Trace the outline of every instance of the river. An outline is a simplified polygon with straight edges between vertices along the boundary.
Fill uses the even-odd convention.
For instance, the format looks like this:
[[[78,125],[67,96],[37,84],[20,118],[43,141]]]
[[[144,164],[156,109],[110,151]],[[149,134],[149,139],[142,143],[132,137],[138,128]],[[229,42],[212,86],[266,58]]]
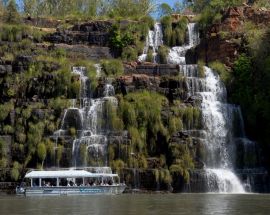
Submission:
[[[270,195],[252,194],[236,195],[202,194],[122,194],[124,195],[106,196],[85,196],[45,197],[30,197],[0,196],[0,215],[19,214],[25,215],[54,214],[64,215],[71,214],[86,214],[115,215],[113,214],[122,215],[136,215],[153,214],[157,215],[162,214],[185,214],[189,215],[198,214],[203,215],[232,214],[241,214],[245,215],[252,214],[270,214]]]

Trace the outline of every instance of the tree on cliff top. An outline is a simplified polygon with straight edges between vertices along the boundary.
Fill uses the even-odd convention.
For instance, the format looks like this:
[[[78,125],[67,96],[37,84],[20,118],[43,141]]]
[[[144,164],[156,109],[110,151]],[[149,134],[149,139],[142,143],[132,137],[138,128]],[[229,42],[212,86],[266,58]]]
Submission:
[[[17,10],[17,6],[15,1],[13,0],[11,0],[9,1],[4,14],[4,21],[8,23],[15,24],[20,22],[20,15]]]

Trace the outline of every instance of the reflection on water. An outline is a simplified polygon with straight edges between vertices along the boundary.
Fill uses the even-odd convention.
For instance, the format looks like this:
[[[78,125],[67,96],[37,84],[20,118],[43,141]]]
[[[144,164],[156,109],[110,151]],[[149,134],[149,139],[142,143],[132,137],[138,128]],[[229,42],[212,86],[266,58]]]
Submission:
[[[0,215],[13,214],[31,215],[46,214],[58,214],[62,215],[73,214],[113,214],[129,214],[133,215],[153,214],[157,215],[162,214],[186,214],[190,215],[195,214],[205,215],[228,214],[241,214],[245,215],[250,214],[270,214],[270,195],[228,195],[206,194],[165,194],[147,195],[139,194],[135,195],[127,194],[115,196],[93,196],[77,197],[73,196],[69,197],[38,197],[30,198],[10,196],[0,196]]]

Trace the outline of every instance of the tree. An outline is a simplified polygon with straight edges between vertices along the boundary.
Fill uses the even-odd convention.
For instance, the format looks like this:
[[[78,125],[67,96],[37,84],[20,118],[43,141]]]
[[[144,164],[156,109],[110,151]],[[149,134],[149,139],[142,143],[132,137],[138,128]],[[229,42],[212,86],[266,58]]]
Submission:
[[[2,1],[0,1],[0,20],[2,20],[2,17],[3,19],[5,9]]]
[[[24,13],[27,15],[33,16],[37,15],[37,2],[38,4],[37,0],[25,0],[23,1],[24,5]]]
[[[158,10],[158,14],[160,17],[165,16],[171,15],[173,11],[171,7],[167,3],[163,3],[159,6]]]
[[[17,6],[15,2],[15,0],[10,0],[7,5],[4,17],[4,21],[8,23],[15,24],[19,22],[20,22],[20,16],[17,10]]]

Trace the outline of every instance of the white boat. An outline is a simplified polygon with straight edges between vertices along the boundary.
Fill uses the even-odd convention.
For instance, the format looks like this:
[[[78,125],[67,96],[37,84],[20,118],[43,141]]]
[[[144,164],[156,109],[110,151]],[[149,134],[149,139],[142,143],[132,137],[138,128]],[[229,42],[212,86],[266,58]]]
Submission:
[[[73,195],[83,195],[106,194],[122,194],[126,187],[125,183],[121,185],[118,174],[102,173],[94,173],[84,170],[76,170],[72,169],[70,170],[34,170],[27,172],[24,178],[24,181],[21,186],[16,188],[16,194],[23,194],[26,196],[50,196]]]

